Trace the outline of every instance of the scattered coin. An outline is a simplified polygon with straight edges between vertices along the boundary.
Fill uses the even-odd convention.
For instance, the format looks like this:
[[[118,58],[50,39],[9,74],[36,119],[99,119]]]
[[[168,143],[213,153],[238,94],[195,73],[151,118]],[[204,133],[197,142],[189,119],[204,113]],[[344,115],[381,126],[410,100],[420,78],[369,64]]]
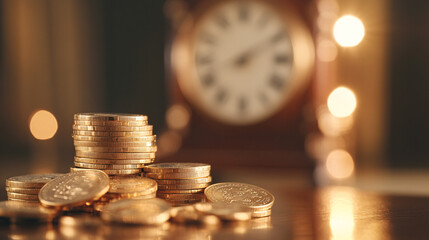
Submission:
[[[83,205],[87,202],[93,201],[99,198],[107,192],[109,188],[109,179],[108,175],[101,171],[97,170],[86,170],[88,171],[73,172],[57,178],[49,182],[40,190],[39,199],[43,205],[51,207],[64,207],[79,206]]]
[[[130,199],[120,200],[110,203],[104,207],[101,213],[102,219],[106,221],[133,224],[141,224],[145,225],[160,224],[166,222],[170,217],[170,205],[164,200],[155,198],[153,199],[147,199],[143,200],[137,199]]]
[[[230,182],[226,182],[224,183],[218,183],[210,186],[205,189],[205,195],[208,200],[215,203],[236,204],[247,207],[251,212],[259,211],[263,211],[270,210],[274,202],[274,196],[270,193],[264,189],[250,184]],[[251,214],[254,216],[259,215],[257,214]]]

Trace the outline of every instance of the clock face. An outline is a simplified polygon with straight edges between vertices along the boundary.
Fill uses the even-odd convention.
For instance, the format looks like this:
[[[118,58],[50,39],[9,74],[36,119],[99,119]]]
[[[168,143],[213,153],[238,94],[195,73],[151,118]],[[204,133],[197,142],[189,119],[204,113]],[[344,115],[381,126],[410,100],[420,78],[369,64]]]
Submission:
[[[185,91],[185,95],[189,98],[206,113],[224,123],[239,125],[246,125],[263,121],[278,112],[292,93],[296,85],[295,51],[291,37],[291,33],[286,21],[276,9],[262,1],[227,1],[203,14],[190,37],[189,56],[189,70],[194,74],[188,79],[182,79],[182,85],[190,85],[192,90]]]

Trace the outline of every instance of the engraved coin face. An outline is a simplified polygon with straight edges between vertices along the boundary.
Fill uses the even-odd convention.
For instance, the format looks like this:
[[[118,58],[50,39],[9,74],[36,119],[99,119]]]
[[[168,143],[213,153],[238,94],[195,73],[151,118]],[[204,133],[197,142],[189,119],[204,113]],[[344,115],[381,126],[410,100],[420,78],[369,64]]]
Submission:
[[[170,218],[170,207],[169,203],[164,200],[155,198],[156,199],[130,199],[120,200],[110,203],[103,208],[101,215],[102,219],[108,221],[124,223],[137,224],[160,224],[166,221]]]
[[[152,172],[156,173],[161,172],[198,172],[196,171],[203,172],[210,171],[210,165],[201,163],[195,163],[177,162],[174,162],[170,163],[159,163],[144,167],[144,171],[147,172]]]
[[[142,177],[117,177],[115,178],[111,178],[110,181],[110,186],[109,193],[121,193],[140,192],[144,192],[151,193],[156,192],[157,188],[157,182],[154,180],[148,178]]]
[[[45,206],[60,207],[66,207],[83,205],[87,202],[96,200],[107,192],[109,188],[109,178],[107,174],[98,170],[87,170],[85,171],[73,172],[57,178],[48,183],[40,190],[39,197],[40,202]]]
[[[264,189],[250,184],[231,182],[227,182],[215,184],[210,186],[205,189],[205,194],[208,200],[212,202],[218,203],[235,204],[245,206],[249,208],[254,211],[259,210],[267,209],[271,208],[274,202],[274,197],[271,193]]]
[[[57,177],[62,176],[65,174],[61,174],[53,173],[51,174],[34,174],[19,176],[8,178],[6,181],[6,186],[10,187],[27,188],[39,188],[43,187],[46,183]]]

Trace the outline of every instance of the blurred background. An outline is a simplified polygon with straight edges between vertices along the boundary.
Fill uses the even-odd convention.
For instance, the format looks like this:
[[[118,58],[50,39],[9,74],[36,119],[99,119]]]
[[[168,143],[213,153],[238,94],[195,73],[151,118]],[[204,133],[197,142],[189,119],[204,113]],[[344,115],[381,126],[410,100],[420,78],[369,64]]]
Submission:
[[[429,83],[428,78],[429,50],[428,19],[429,3],[424,1],[386,0],[377,1],[327,0],[304,1],[296,5],[313,40],[315,56],[309,83],[294,107],[294,101],[288,103],[286,109],[295,109],[299,117],[282,122],[281,114],[274,120],[266,118],[255,124],[235,127],[212,119],[192,103],[177,87],[174,62],[170,53],[182,24],[189,22],[189,16],[201,16],[199,1],[166,1],[62,0],[1,0],[0,5],[0,159],[1,188],[7,177],[40,172],[68,172],[73,163],[74,152],[72,136],[73,113],[82,112],[112,112],[139,113],[147,115],[158,137],[159,160],[185,160],[198,149],[199,158],[223,145],[214,143],[226,131],[242,136],[250,131],[265,132],[263,138],[283,139],[279,132],[284,130],[284,143],[271,150],[271,142],[260,151],[261,155],[251,151],[257,139],[242,147],[238,137],[231,141],[228,152],[221,152],[222,159],[236,158],[249,155],[276,160],[264,162],[263,171],[281,172],[306,167],[311,173],[310,182],[320,185],[338,184],[359,186],[363,188],[427,194],[425,184],[429,177]],[[252,161],[228,161],[219,159],[219,165],[228,166],[262,168]],[[293,163],[293,152],[301,152],[310,160],[310,164],[290,163],[282,165],[282,157]],[[299,134],[292,131],[296,122],[306,125]],[[6,191],[0,191],[0,198],[6,199]],[[299,136],[297,141],[289,140],[295,134]],[[192,148],[194,142],[206,143]],[[205,131],[209,132],[204,136],[199,136]],[[198,136],[206,141],[197,140]]]

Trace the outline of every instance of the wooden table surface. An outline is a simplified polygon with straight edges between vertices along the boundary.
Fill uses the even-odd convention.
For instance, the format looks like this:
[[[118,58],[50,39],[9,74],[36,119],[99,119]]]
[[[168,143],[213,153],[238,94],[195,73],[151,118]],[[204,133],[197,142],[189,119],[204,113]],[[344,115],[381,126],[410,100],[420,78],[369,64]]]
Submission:
[[[249,222],[225,224],[221,226],[203,226],[169,223],[159,226],[146,227],[142,226],[129,226],[104,224],[87,228],[69,227],[65,228],[56,224],[11,224],[1,223],[0,228],[0,239],[8,239],[125,239],[427,239],[429,235],[429,197],[404,196],[383,194],[372,192],[366,192],[347,187],[335,187],[298,189],[280,188],[273,186],[271,190],[276,198],[271,217],[256,219]]]

